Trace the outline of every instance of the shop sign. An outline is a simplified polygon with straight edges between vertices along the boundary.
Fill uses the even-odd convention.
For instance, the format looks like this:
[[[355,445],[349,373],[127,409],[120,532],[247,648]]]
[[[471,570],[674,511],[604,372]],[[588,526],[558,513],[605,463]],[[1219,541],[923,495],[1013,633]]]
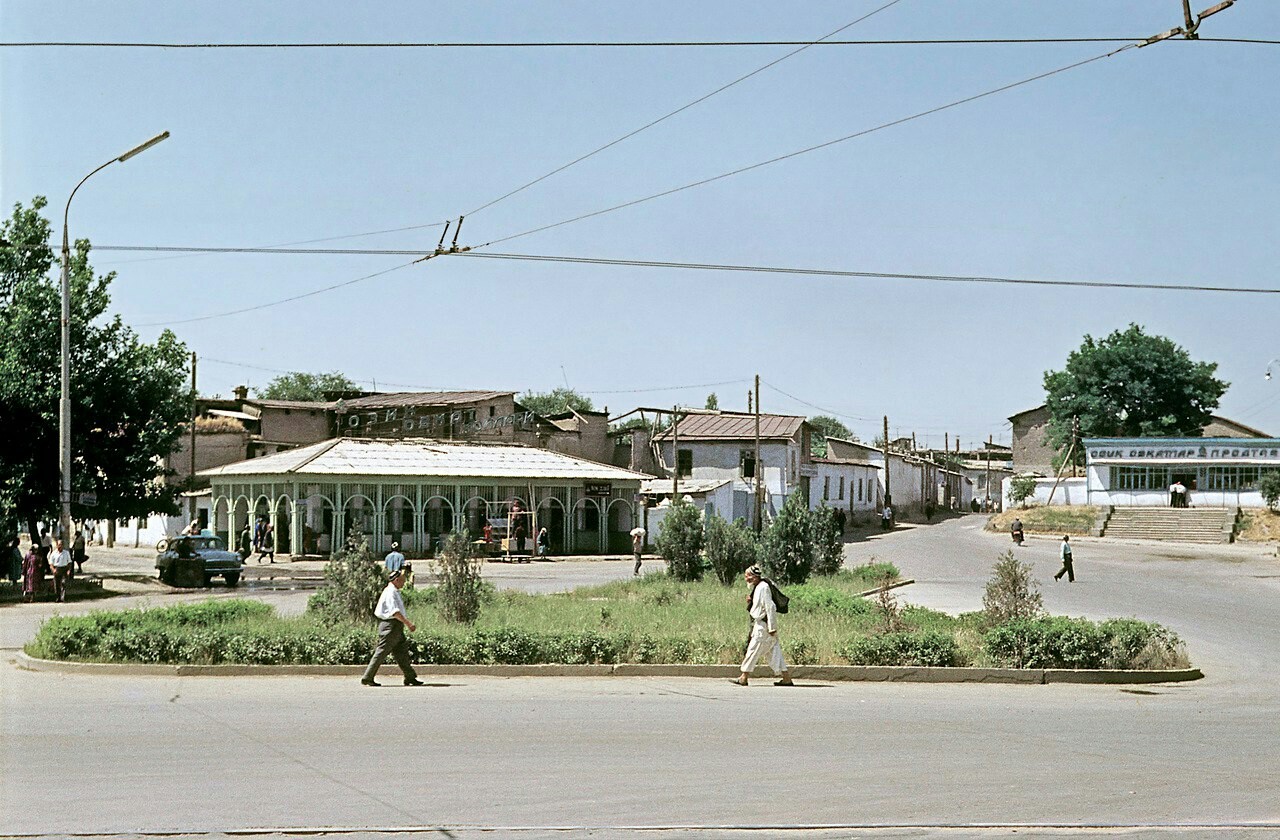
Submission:
[[[608,498],[612,493],[612,487],[611,482],[584,482],[584,495],[588,497],[597,498]]]
[[[1280,447],[1273,444],[1265,446],[1224,446],[1220,445],[1208,446],[1180,446],[1168,447],[1146,446],[1104,447],[1089,448],[1088,452],[1090,459],[1123,460],[1133,460],[1137,461],[1153,459],[1195,461],[1232,460],[1243,459],[1280,461]]]
[[[475,418],[475,409],[444,412],[420,412],[416,406],[350,413],[340,418],[339,423],[346,432],[361,432],[372,435],[382,434],[408,434],[419,433],[425,436],[462,436],[487,432],[496,432],[509,428],[519,431],[533,431],[536,426],[536,415],[530,410],[507,415],[473,419],[464,418]]]

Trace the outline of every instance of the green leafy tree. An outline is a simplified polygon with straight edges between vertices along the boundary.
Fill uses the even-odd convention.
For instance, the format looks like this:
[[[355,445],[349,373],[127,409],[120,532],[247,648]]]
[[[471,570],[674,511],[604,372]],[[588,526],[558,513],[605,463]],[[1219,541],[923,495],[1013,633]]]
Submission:
[[[1280,470],[1274,470],[1263,474],[1259,481],[1258,486],[1263,499],[1267,506],[1274,511],[1280,503]]]
[[[325,395],[359,391],[359,385],[341,373],[334,371],[325,373],[290,372],[274,378],[264,388],[255,388],[255,395],[262,399],[301,401],[324,401],[329,398]]]
[[[999,556],[992,569],[991,577],[986,585],[983,600],[983,611],[987,624],[995,626],[1009,621],[1035,619],[1045,614],[1039,584],[1034,578],[1032,564],[1020,562],[1011,551],[1007,550]]]
[[[439,581],[437,603],[442,617],[450,623],[474,624],[479,616],[486,589],[482,576],[483,558],[477,556],[471,541],[461,534],[451,534],[445,541],[438,558],[432,564]]]
[[[780,584],[803,584],[812,573],[814,561],[814,549],[812,525],[812,517],[801,494],[797,491],[790,494],[765,536],[762,563],[765,574]]]
[[[1013,477],[1010,483],[1010,492],[1009,490],[1010,501],[1017,505],[1023,505],[1024,502],[1035,495],[1037,486],[1036,476],[1026,475]]]
[[[705,404],[705,409],[710,410],[719,410],[718,396],[713,392],[708,395]]]
[[[369,624],[376,621],[374,610],[377,602],[388,581],[384,565],[373,556],[363,533],[355,532],[350,535],[347,548],[325,566],[323,588],[309,599],[306,611],[320,616],[327,621],[338,621]]]
[[[696,505],[678,498],[663,518],[656,544],[658,552],[666,562],[669,575],[680,580],[691,581],[701,580],[705,570],[701,554],[705,539],[702,519]]]
[[[734,584],[742,573],[750,566],[759,562],[760,546],[755,534],[741,519],[729,523],[713,512],[707,519],[705,529],[705,543],[707,560],[720,583],[727,586]]]
[[[810,513],[814,555],[813,566],[813,573],[819,575],[835,575],[843,566],[843,554],[844,546],[841,526],[836,510],[823,503]]]
[[[187,349],[166,329],[153,344],[144,343],[116,316],[107,316],[114,273],[95,275],[89,261],[90,242],[77,239],[70,260],[72,464],[72,495],[94,491],[99,503],[90,509],[73,502],[72,517],[123,518],[178,511],[173,498],[178,487],[164,484],[164,459],[173,452],[191,414]],[[37,195],[29,206],[15,205],[12,215],[0,223],[0,236],[11,245],[0,249],[0,427],[9,431],[0,442],[0,508],[15,511],[34,529],[35,519],[51,517],[58,510],[58,422],[60,391],[60,288],[54,270],[58,263],[50,243],[52,227],[42,213],[47,200]]]
[[[569,388],[556,388],[549,392],[535,392],[531,390],[521,395],[518,400],[520,405],[540,416],[545,417],[564,413],[570,410],[583,411],[593,411],[594,407],[591,399]]]
[[[848,427],[834,417],[825,415],[810,417],[808,421],[812,428],[810,443],[811,455],[823,458],[827,453],[826,437],[834,437],[849,440],[857,441],[858,439]]]
[[[1073,418],[1079,418],[1080,437],[1199,437],[1229,384],[1215,377],[1216,363],[1192,361],[1187,351],[1167,338],[1147,334],[1141,326],[1132,323],[1125,331],[1117,330],[1100,341],[1086,335],[1080,348],[1071,353],[1063,370],[1045,372],[1044,384],[1050,419],[1048,441],[1059,450],[1061,461],[1071,441]],[[1080,466],[1085,462],[1078,446],[1072,460]]]

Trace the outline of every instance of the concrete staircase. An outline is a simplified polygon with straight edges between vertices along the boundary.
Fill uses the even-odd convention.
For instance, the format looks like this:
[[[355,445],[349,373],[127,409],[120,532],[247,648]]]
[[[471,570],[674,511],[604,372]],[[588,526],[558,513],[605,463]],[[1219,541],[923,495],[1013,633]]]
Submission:
[[[1183,509],[1159,507],[1115,507],[1102,530],[1101,536],[1119,538],[1162,540],[1210,544],[1229,543],[1233,541],[1239,512],[1239,508],[1189,508]]]

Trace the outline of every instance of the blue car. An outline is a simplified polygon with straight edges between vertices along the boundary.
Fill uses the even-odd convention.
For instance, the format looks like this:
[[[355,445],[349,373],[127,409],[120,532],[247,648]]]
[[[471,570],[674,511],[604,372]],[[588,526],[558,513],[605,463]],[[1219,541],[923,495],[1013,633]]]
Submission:
[[[213,578],[221,576],[229,587],[235,587],[240,579],[243,566],[241,558],[238,554],[227,550],[226,546],[220,538],[211,535],[191,536],[176,536],[157,547],[159,551],[155,565],[160,580],[170,585],[198,585],[197,581],[202,580],[205,587],[210,586]]]

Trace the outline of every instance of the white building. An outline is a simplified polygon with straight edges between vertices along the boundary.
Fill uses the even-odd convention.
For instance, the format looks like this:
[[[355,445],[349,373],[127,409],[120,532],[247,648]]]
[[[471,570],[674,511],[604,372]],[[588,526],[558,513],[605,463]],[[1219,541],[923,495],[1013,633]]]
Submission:
[[[1262,507],[1264,502],[1258,489],[1258,481],[1264,474],[1280,472],[1280,438],[1099,438],[1083,440],[1086,454],[1086,500],[1088,504],[1104,506],[1169,506],[1170,486],[1178,480],[1189,490],[1188,507]]]

